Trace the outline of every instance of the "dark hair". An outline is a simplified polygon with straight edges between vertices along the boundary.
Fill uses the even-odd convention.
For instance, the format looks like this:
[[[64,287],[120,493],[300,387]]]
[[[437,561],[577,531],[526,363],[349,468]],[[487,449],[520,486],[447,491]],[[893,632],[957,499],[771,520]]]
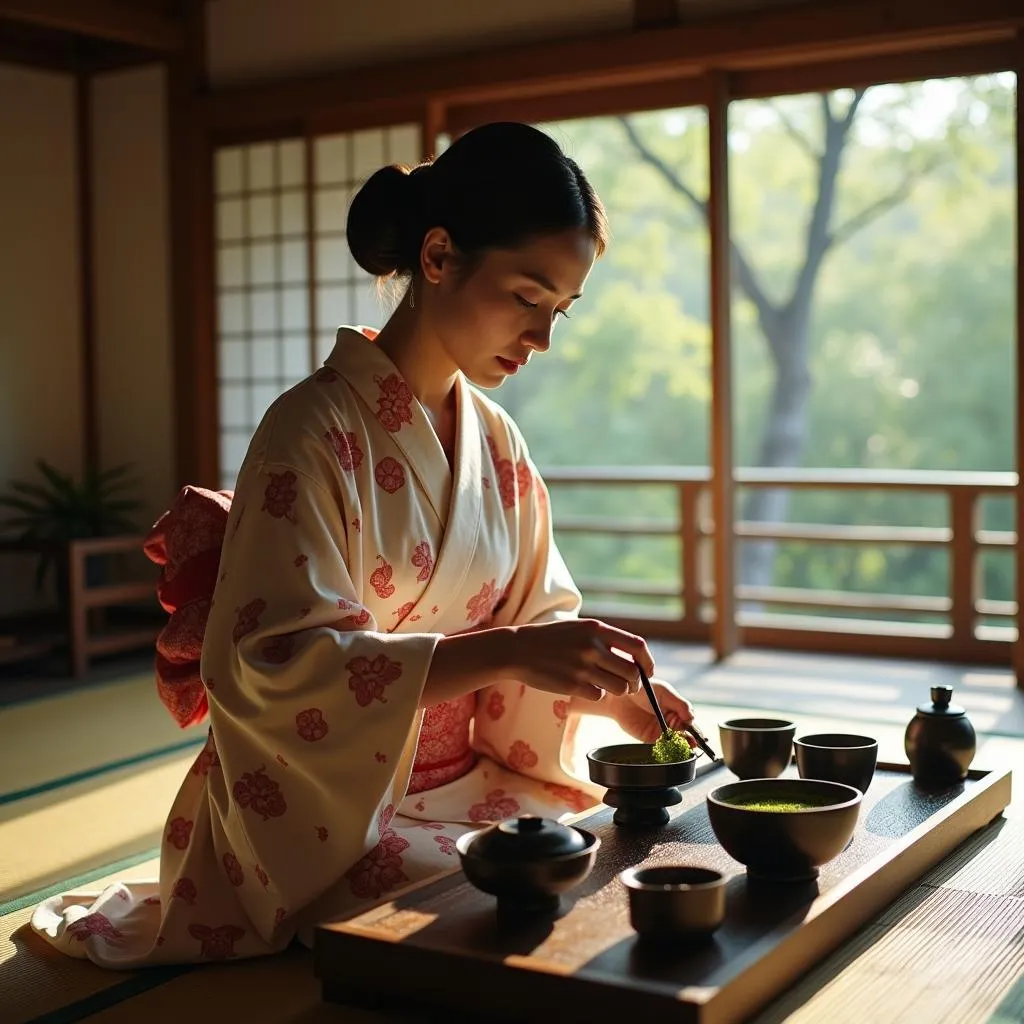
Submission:
[[[433,227],[445,227],[469,268],[488,250],[518,247],[537,237],[575,228],[588,230],[600,255],[607,243],[608,227],[604,206],[576,162],[567,156],[552,138],[532,126],[511,122],[483,125],[461,136],[435,160],[410,169],[399,164],[381,168],[368,179],[353,199],[347,218],[347,239],[356,264],[377,277],[416,274],[424,234]]]

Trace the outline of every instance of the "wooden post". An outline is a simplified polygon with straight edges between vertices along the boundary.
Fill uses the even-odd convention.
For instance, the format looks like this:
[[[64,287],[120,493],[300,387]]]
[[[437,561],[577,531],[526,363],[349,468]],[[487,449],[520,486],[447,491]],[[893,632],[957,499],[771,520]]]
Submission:
[[[710,235],[710,300],[712,341],[711,364],[712,389],[711,404],[711,488],[714,529],[715,618],[712,633],[714,651],[717,659],[725,659],[736,650],[738,642],[735,607],[734,566],[734,499],[732,419],[731,317],[731,251],[729,213],[728,119],[728,77],[723,72],[711,72],[709,76],[708,114],[709,118],[709,175],[708,220]]]
[[[699,560],[701,539],[699,506],[703,484],[697,481],[684,481],[677,484],[680,530],[679,539],[681,547],[680,558],[680,567],[682,578],[683,622],[688,624],[696,631],[701,621],[702,591],[699,567]]]
[[[958,648],[972,645],[974,641],[977,590],[976,581],[976,520],[979,492],[967,487],[953,487],[949,493],[951,513],[950,518],[952,538],[951,543],[950,573],[951,621],[954,646]]]
[[[1017,481],[1015,505],[1016,534],[1015,557],[1015,580],[1017,639],[1014,645],[1013,664],[1018,688],[1024,689],[1024,553],[1024,445],[1024,185],[1021,180],[1024,169],[1024,104],[1021,97],[1021,84],[1024,77],[1024,31],[1018,31],[1016,38],[1016,142],[1015,163],[1017,183],[1016,220],[1016,419],[1015,429]]]
[[[186,34],[185,50],[167,61],[167,94],[171,264],[176,470],[179,486],[189,483],[215,488],[219,486],[219,456],[215,304],[213,160],[209,134],[203,116],[203,98],[206,91],[204,0],[183,0],[180,5]]]
[[[316,184],[315,136],[307,124],[303,139],[304,152],[305,182],[307,293],[309,332],[308,336],[310,371],[315,372],[319,365],[318,351],[317,282]]]
[[[77,211],[79,270],[79,299],[82,363],[82,416],[85,472],[99,470],[99,426],[96,375],[96,345],[95,332],[93,179],[91,77],[87,69],[80,67],[75,72],[75,125],[77,160]]]

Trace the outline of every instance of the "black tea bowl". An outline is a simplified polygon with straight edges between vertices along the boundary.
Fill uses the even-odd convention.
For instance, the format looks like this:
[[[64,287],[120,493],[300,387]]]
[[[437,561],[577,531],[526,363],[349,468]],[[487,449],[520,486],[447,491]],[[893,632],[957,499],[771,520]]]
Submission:
[[[679,788],[694,781],[698,752],[683,761],[663,763],[653,762],[650,744],[627,743],[602,746],[587,753],[590,780],[607,788],[602,802],[615,808],[614,824],[625,827],[654,827],[666,825],[670,818],[667,808],[681,802],[682,798]]]
[[[771,778],[781,775],[790,762],[796,727],[794,723],[783,719],[765,718],[739,718],[721,723],[719,728],[724,761],[729,769],[740,779]]]
[[[852,786],[865,793],[869,787],[876,769],[878,744],[873,738],[860,735],[832,733],[808,735],[798,738],[794,744],[799,775],[803,778],[837,782]]]
[[[745,865],[750,878],[781,882],[804,882],[818,877],[819,867],[838,856],[848,844],[855,830],[862,801],[862,793],[852,786],[819,780],[771,778],[728,783],[711,791],[705,799],[711,827],[723,848],[734,859]]]
[[[555,913],[559,908],[561,895],[571,890],[587,878],[593,868],[600,840],[589,831],[531,815],[523,815],[461,836],[455,841],[464,875],[474,887],[497,898],[497,910],[502,914],[521,916]]]
[[[627,889],[631,924],[641,938],[657,942],[698,940],[709,937],[724,920],[726,905],[726,877],[719,872],[705,868],[681,865],[635,866],[621,873],[619,878]]]

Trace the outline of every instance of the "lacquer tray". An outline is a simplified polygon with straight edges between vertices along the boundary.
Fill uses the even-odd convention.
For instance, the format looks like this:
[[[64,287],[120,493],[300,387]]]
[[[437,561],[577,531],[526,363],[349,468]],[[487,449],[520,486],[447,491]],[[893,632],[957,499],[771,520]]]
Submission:
[[[630,833],[611,823],[612,809],[602,806],[575,819],[603,840],[592,875],[564,900],[561,917],[512,926],[497,919],[494,899],[471,887],[459,870],[410,889],[355,916],[316,929],[315,966],[327,1001],[472,1019],[523,1021],[550,1019],[598,1022],[666,1020],[696,1024],[729,1024],[741,1021],[785,989],[974,832],[989,824],[1010,803],[1011,772],[973,770],[964,784],[938,794],[917,789],[906,765],[881,764],[865,797],[855,837],[842,855],[823,867],[815,883],[749,886],[744,870],[718,846],[706,815],[706,792],[736,777],[719,764],[706,764],[665,827]],[[641,944],[629,923],[626,893],[617,876],[623,869],[643,862],[701,865],[729,873],[726,920],[710,941],[698,946],[667,948]]]

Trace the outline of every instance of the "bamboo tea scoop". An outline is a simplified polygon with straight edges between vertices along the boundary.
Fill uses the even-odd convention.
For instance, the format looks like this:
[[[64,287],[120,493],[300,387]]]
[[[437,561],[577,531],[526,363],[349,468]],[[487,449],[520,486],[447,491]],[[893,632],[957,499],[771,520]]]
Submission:
[[[650,681],[644,669],[637,664],[641,682],[663,733],[671,732]],[[703,752],[713,761],[717,758],[706,738],[692,721],[687,728],[696,739]]]

